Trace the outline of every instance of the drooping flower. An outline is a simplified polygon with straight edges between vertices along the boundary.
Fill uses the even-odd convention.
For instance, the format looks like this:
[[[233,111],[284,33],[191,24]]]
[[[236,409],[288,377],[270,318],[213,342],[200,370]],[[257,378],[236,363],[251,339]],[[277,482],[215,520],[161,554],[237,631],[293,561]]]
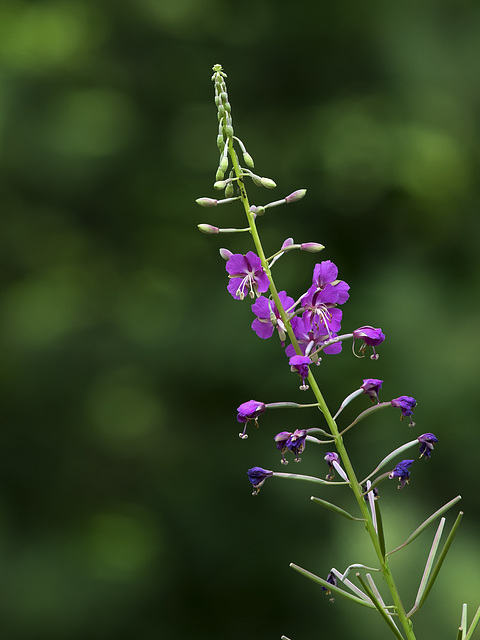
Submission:
[[[410,475],[409,468],[415,460],[404,460],[397,464],[397,465],[393,471],[389,474],[389,478],[392,479],[395,477],[398,477],[400,481],[398,487],[400,489],[404,487],[409,481]]]
[[[374,379],[364,379],[362,384],[360,388],[364,390],[362,391],[371,398],[373,403],[375,401],[379,402],[378,394],[382,386],[383,382],[382,380]]]
[[[253,400],[249,401],[241,404],[237,409],[237,421],[245,424],[244,432],[238,435],[243,439],[247,439],[246,429],[248,422],[253,420],[258,429],[258,418],[261,414],[265,412],[266,407],[264,403]]]
[[[286,328],[274,301],[261,295],[252,306],[252,310],[257,317],[252,323],[251,327],[261,339],[267,339],[272,336],[275,328],[278,330],[279,336],[283,346],[286,336]],[[288,311],[294,307],[295,303],[293,299],[287,295],[285,291],[281,291],[278,295],[283,308],[289,318],[294,314]]]
[[[420,442],[420,458],[424,456],[424,459],[429,459],[434,448],[434,443],[438,442],[438,440],[434,434],[430,433],[425,433],[418,437],[418,441]]]
[[[362,485],[362,493],[363,491],[365,501],[368,503],[369,499],[368,498],[368,494],[372,492],[374,500],[378,499],[379,493],[378,489],[377,487],[373,487],[373,489],[368,490],[367,483],[366,483]]]
[[[399,407],[402,413],[401,420],[405,417],[412,416],[413,410],[417,403],[413,397],[405,396],[401,396],[391,400],[391,405],[395,407]],[[416,426],[411,417],[410,419],[409,426],[411,427]]]
[[[292,434],[291,432],[286,431],[282,431],[275,436],[274,441],[275,439],[277,449],[281,452],[282,456],[281,463],[285,465],[289,463],[288,462],[285,457],[285,453],[288,451],[287,443]]]
[[[230,281],[227,288],[231,295],[238,300],[242,300],[248,295],[252,298],[267,291],[270,283],[268,277],[263,268],[260,258],[253,252],[249,251],[246,255],[240,254],[232,254],[226,265],[226,269],[229,274]]]
[[[363,340],[363,342],[359,349],[360,357],[363,357],[365,353],[367,345],[373,347],[373,354],[370,359],[377,360],[379,356],[376,354],[375,347],[382,343],[385,339],[385,336],[380,328],[376,328],[369,326],[363,326],[353,331],[353,338]]]
[[[334,462],[339,463],[339,457],[337,453],[333,452],[328,452],[325,456],[324,458],[327,463],[329,470],[327,476],[326,474],[326,479],[331,481],[334,477],[335,473],[335,469],[333,463]]]
[[[273,476],[273,471],[267,470],[260,467],[253,467],[247,471],[248,478],[254,488],[253,495],[257,495],[259,492],[263,484],[267,478]]]
[[[305,383],[305,379],[309,376],[309,370],[308,366],[312,362],[309,356],[302,356],[296,355],[289,358],[289,363],[292,371],[298,373],[302,379],[302,384],[300,387],[301,390],[306,390],[310,387]]]
[[[337,579],[335,575],[332,571],[330,571],[326,579],[326,583],[327,582],[333,586],[337,587]],[[325,591],[326,591],[327,596],[331,594],[331,590],[324,586],[320,588]]]

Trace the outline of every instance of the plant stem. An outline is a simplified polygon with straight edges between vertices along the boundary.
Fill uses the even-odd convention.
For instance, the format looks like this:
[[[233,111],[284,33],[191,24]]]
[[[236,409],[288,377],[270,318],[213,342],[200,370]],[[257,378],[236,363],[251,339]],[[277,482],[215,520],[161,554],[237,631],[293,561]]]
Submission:
[[[400,623],[408,640],[415,640],[412,624],[407,616],[388,563],[388,558],[383,554],[377,533],[374,527],[371,515],[363,496],[363,492],[357,478],[335,421],[332,416],[315,379],[313,373],[309,371],[308,381],[318,404],[318,408],[324,416],[330,431],[334,439],[336,448],[341,459],[350,482],[350,486],[354,494],[368,533],[380,564],[382,573],[390,591]],[[297,354],[303,355],[286,313],[281,302],[268,264],[265,255],[255,222],[255,216],[250,210],[250,205],[238,159],[233,144],[232,138],[228,140],[229,148],[229,153],[238,182],[240,193],[240,198],[244,207],[255,248],[270,282],[270,292],[286,329],[289,338]]]

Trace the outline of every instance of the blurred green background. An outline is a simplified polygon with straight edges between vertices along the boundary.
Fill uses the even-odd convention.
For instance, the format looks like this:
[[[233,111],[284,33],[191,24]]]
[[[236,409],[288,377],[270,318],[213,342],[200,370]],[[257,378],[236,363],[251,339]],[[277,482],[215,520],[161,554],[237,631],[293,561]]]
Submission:
[[[1,367],[0,626],[3,638],[16,640],[239,639],[353,637],[359,640],[388,636],[375,614],[338,600],[332,606],[322,591],[287,567],[291,560],[320,575],[355,562],[373,562],[360,528],[310,502],[311,486],[271,480],[254,500],[244,471],[255,464],[282,471],[272,438],[279,430],[318,425],[316,413],[270,412],[246,442],[238,440],[235,407],[249,399],[306,401],[276,339],[261,342],[250,329],[250,305],[230,298],[220,246],[245,253],[247,237],[203,236],[195,225],[244,226],[241,208],[200,209],[193,201],[200,196],[214,196],[216,117],[210,78],[212,64],[221,63],[227,72],[236,134],[244,140],[260,174],[276,180],[277,191],[251,190],[251,201],[258,205],[305,186],[309,196],[300,203],[272,210],[259,224],[269,254],[288,237],[326,244],[322,259],[333,259],[352,291],[344,312],[344,331],[366,324],[382,327],[387,336],[378,362],[354,359],[347,347],[341,356],[325,357],[317,376],[332,409],[366,377],[384,378],[383,401],[404,394],[418,398],[415,435],[432,430],[440,440],[431,462],[415,464],[411,484],[399,493],[392,482],[382,490],[381,502],[390,545],[398,544],[428,515],[460,492],[466,517],[432,596],[416,618],[419,638],[454,638],[463,600],[476,609],[480,585],[478,447],[480,322],[479,283],[480,4],[462,0],[309,2],[196,0],[64,0],[48,1],[4,0],[0,6]],[[347,441],[360,474],[413,434],[394,412],[384,412],[352,432]],[[308,287],[316,256],[299,252],[278,262],[277,284],[296,298]],[[433,534],[433,528],[393,562],[411,604]],[[321,453],[312,448],[291,472],[325,473]],[[369,405],[363,397],[345,418]]]

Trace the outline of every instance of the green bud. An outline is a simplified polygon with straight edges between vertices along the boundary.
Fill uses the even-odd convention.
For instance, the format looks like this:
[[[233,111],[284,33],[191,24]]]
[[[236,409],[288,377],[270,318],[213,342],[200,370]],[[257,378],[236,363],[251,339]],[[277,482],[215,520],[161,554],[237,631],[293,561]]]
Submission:
[[[224,127],[224,131],[227,138],[232,138],[234,134],[233,126],[231,125],[227,125]]]
[[[228,102],[227,101],[224,105],[225,110],[229,113],[231,113],[231,104]]]
[[[209,224],[199,224],[200,225],[197,225],[198,229],[203,233],[208,234],[218,234],[220,230],[216,227]]]
[[[219,134],[217,137],[217,146],[220,152],[222,153],[224,149],[225,144],[224,139],[222,134]]]
[[[262,206],[255,207],[257,206],[252,205],[250,209],[250,211],[256,215],[260,216],[264,214],[265,212],[265,208]]]
[[[215,199],[210,198],[206,197],[204,197],[196,199],[196,203],[204,207],[211,207],[216,206],[218,201]]]
[[[227,184],[228,184],[226,180],[218,180],[213,185],[215,190],[221,190],[226,188]]]
[[[276,187],[277,186],[275,182],[272,179],[263,177],[260,179],[262,186],[263,186],[269,189],[272,189]]]
[[[243,159],[247,167],[251,168],[252,170],[254,167],[254,163],[253,159],[249,153],[245,151],[243,154]]]
[[[252,180],[256,186],[263,187],[262,178],[253,174],[254,175],[251,175]]]
[[[223,155],[220,161],[219,169],[220,168],[224,173],[228,168],[228,157],[225,155]]]
[[[216,176],[216,180],[217,182],[223,180],[224,176],[224,172],[220,167],[217,169]]]
[[[229,182],[226,187],[225,190],[225,197],[227,198],[231,198],[234,194],[234,186],[232,182]]]
[[[218,115],[219,121],[225,114],[225,108],[223,105],[219,105],[221,106],[218,106]]]

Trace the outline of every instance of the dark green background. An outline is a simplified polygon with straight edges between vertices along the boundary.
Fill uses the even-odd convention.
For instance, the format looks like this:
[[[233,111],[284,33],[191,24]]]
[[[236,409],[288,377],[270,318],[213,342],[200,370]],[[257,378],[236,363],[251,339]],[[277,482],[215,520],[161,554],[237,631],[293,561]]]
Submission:
[[[228,2],[224,0],[46,1],[7,0],[0,5],[1,382],[0,517],[0,626],[3,638],[18,640],[278,639],[282,632],[293,639],[389,637],[374,613],[338,599],[332,606],[321,589],[288,569],[291,560],[323,576],[354,562],[373,562],[361,528],[311,503],[312,486],[271,479],[255,500],[244,471],[255,464],[282,471],[272,438],[277,431],[318,424],[316,413],[269,412],[246,442],[239,441],[234,408],[247,399],[304,401],[276,339],[261,341],[252,333],[249,303],[235,302],[226,291],[225,264],[218,255],[219,246],[246,252],[248,237],[201,236],[195,225],[244,226],[241,206],[200,209],[194,199],[214,195],[216,116],[210,77],[212,64],[221,63],[227,72],[236,133],[245,141],[259,173],[277,181],[277,191],[250,189],[251,201],[260,205],[305,186],[309,194],[302,202],[273,210],[258,223],[268,252],[273,253],[287,237],[326,244],[322,259],[333,259],[352,291],[344,310],[344,331],[365,324],[381,326],[387,336],[378,363],[353,358],[347,346],[341,356],[325,358],[317,378],[332,409],[366,377],[384,378],[383,400],[410,394],[418,399],[414,432],[390,410],[353,430],[347,443],[361,475],[393,448],[423,432],[433,431],[440,440],[431,461],[414,464],[411,484],[399,493],[392,482],[382,489],[381,501],[390,546],[398,544],[433,511],[461,492],[466,517],[432,596],[417,617],[418,638],[454,639],[463,600],[476,609],[480,583],[478,464],[479,280],[480,4],[466,1],[287,2],[283,0]],[[411,606],[434,529],[429,530],[392,563]],[[315,255],[300,253],[282,258],[276,271],[277,285],[297,297],[309,286]],[[325,474],[321,452],[310,447],[296,472]],[[345,419],[369,404],[360,398]],[[337,500],[349,507],[349,495]]]

